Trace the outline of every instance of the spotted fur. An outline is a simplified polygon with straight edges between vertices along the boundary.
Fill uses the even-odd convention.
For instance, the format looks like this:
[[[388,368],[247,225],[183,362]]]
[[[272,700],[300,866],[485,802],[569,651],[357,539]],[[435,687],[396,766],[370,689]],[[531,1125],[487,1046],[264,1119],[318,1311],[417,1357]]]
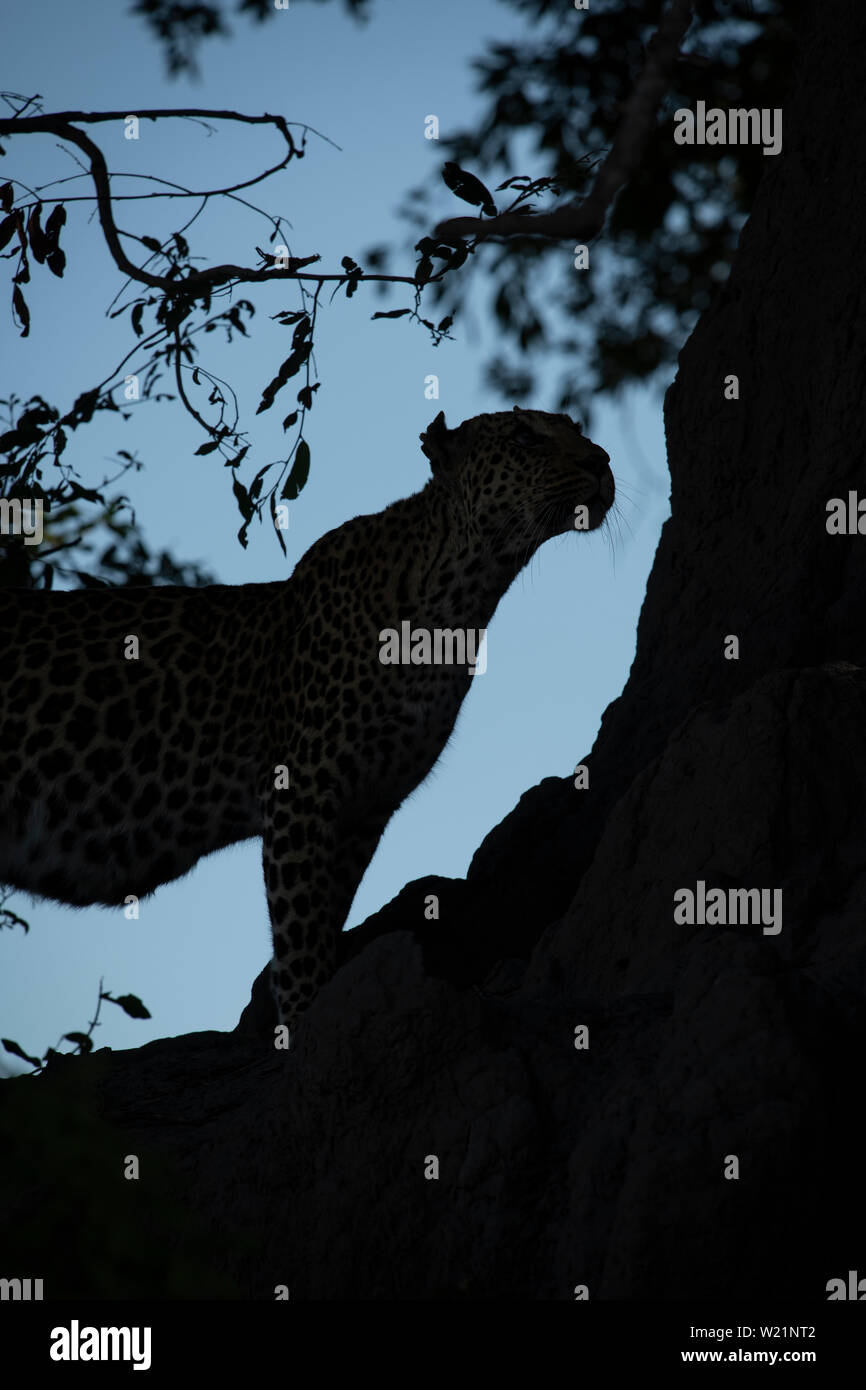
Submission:
[[[413,628],[486,629],[501,596],[543,540],[574,528],[575,506],[588,506],[590,530],[600,524],[615,495],[608,457],[567,416],[516,410],[479,416],[449,431],[441,413],[421,438],[434,475],[421,491],[375,514],[353,518],[315,542],[286,582],[207,587],[0,593],[0,882],[69,904],[121,904],[187,872],[201,856],[237,841],[260,835],[274,945],[272,980],[280,1018],[293,1025],[334,971],[336,940],[364,872],[391,815],[431,769],[450,735],[472,677],[466,665],[382,665],[379,634],[408,620]],[[127,659],[129,636],[138,637],[139,659]]]

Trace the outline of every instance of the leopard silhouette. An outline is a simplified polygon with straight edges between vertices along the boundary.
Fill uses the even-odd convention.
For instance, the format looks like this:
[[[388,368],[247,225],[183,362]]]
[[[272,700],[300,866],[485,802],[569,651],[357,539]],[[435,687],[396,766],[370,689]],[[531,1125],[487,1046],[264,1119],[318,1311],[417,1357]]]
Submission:
[[[353,518],[317,540],[284,582],[186,588],[156,587],[72,592],[0,590],[0,882],[71,905],[120,905],[188,872],[200,857],[235,842],[260,835],[273,940],[272,986],[279,1018],[292,1028],[334,970],[337,938],[367,865],[393,812],[432,769],[450,735],[478,664],[478,644],[502,596],[542,542],[558,534],[600,526],[615,497],[609,458],[567,415],[515,409],[480,415],[450,430],[441,412],[420,438],[433,475],[422,490],[374,514]],[[400,634],[400,657],[387,659],[387,634]]]

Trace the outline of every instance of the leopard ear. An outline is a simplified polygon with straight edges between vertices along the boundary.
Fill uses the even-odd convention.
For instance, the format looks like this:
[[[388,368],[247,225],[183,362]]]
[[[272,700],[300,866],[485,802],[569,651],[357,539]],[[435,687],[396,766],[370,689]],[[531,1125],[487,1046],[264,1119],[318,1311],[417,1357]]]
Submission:
[[[449,431],[446,426],[444,412],[440,411],[437,416],[420,436],[422,451],[431,463],[431,470],[434,475],[449,462]]]

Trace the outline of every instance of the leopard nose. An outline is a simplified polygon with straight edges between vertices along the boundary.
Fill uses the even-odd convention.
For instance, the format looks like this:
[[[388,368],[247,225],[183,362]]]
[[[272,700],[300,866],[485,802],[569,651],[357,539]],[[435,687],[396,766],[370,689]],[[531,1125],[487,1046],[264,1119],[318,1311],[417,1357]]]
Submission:
[[[593,445],[591,453],[581,459],[581,466],[591,473],[599,482],[607,475],[610,458],[606,451],[597,445]]]
[[[599,482],[599,494],[603,502],[609,507],[613,502],[615,495],[615,484],[613,475],[609,469],[606,469]]]

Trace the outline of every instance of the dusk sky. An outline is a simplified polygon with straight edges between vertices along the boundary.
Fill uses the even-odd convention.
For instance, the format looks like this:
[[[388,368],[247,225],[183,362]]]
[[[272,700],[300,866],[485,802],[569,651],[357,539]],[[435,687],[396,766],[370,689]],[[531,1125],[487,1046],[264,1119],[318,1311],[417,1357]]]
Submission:
[[[523,33],[520,16],[491,0],[444,0],[433,8],[375,0],[368,24],[357,24],[337,5],[295,4],[259,27],[237,18],[231,41],[215,40],[201,48],[201,81],[167,79],[162,50],[123,5],[91,0],[84,7],[49,1],[8,11],[4,23],[4,88],[41,95],[44,111],[190,106],[276,112],[311,125],[341,148],[310,135],[305,158],[251,194],[251,200],[290,219],[294,255],[320,254],[323,271],[379,242],[406,243],[407,231],[395,212],[409,187],[435,187],[440,217],[465,211],[440,180],[442,154],[424,135],[425,116],[436,113],[443,133],[471,122],[479,107],[469,63],[490,38]],[[628,674],[645,583],[668,506],[660,391],[599,401],[591,436],[609,452],[619,491],[619,521],[591,536],[566,536],[545,544],[503,600],[488,634],[486,674],[474,682],[450,743],[435,770],[392,820],[354,902],[347,925],[358,925],[413,879],[426,874],[463,875],[481,839],[541,777],[568,774],[591,747],[603,710],[620,692]],[[138,451],[145,470],[123,481],[149,544],[200,563],[223,583],[281,580],[317,538],[354,515],[378,510],[425,485],[429,470],[417,437],[442,408],[449,425],[507,404],[483,385],[483,364],[497,337],[486,307],[482,252],[466,312],[454,324],[455,339],[433,348],[423,328],[404,320],[371,322],[371,313],[410,302],[404,287],[379,300],[369,287],[325,305],[317,327],[318,394],[305,431],[313,456],[309,483],[292,507],[286,560],[268,529],[253,525],[247,551],[235,539],[240,519],[220,456],[193,457],[203,433],[176,403],[138,405],[126,426],[115,419],[79,431],[70,449],[85,484],[98,484],[119,448]],[[36,1054],[91,1018],[100,977],[111,992],[139,994],[153,1018],[139,1023],[106,1004],[94,1045],[124,1048],[176,1033],[233,1027],[271,948],[258,840],[213,855],[142,903],[139,921],[127,921],[121,910],[76,910],[17,895],[8,903],[32,928],[4,932],[0,941],[0,1032]],[[3,396],[40,393],[64,406],[105,375],[131,346],[129,319],[104,316],[123,283],[102,241],[90,203],[71,204],[64,239],[69,268],[62,282],[42,273],[27,287],[33,330],[23,341],[7,309]],[[228,183],[280,158],[279,137],[265,129],[168,121],[157,127],[142,121],[139,141],[124,140],[122,125],[91,127],[114,173],[152,173],[198,189]],[[206,364],[235,384],[258,466],[286,451],[279,410],[256,417],[257,397],[286,353],[287,334],[269,316],[298,304],[293,285],[244,290],[257,306],[249,342],[205,345]],[[266,244],[267,224],[243,207],[217,200],[189,235],[196,252],[214,260],[256,264],[254,246]],[[3,176],[33,186],[81,172],[52,136],[20,136],[6,141]],[[126,203],[119,220],[125,229],[158,236],[179,227],[189,214],[186,204]],[[554,373],[521,405],[552,408]],[[439,401],[425,399],[424,382],[431,372],[440,377]],[[113,183],[118,192],[146,186],[127,177]]]

